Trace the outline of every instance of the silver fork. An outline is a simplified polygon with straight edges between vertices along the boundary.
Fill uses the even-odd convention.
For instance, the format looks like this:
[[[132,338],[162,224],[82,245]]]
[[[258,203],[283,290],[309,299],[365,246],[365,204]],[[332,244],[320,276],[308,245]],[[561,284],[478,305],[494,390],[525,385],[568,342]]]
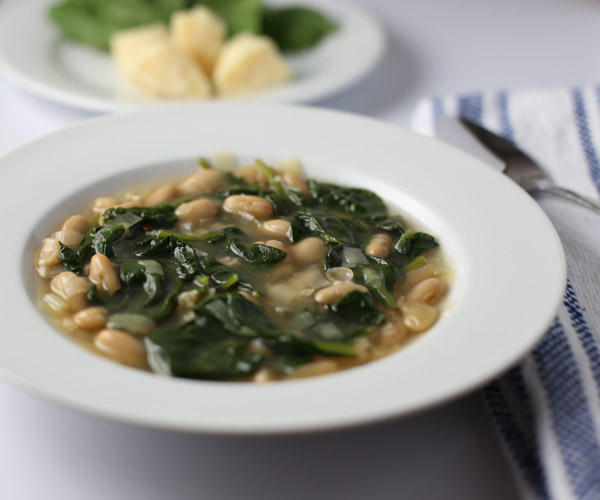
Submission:
[[[522,151],[515,147],[511,142],[468,120],[460,117],[460,122],[491,152],[505,164],[504,173],[528,192],[532,194],[539,193],[554,195],[578,204],[600,214],[600,205],[593,201],[586,198],[571,190],[555,185],[545,171],[535,161]]]

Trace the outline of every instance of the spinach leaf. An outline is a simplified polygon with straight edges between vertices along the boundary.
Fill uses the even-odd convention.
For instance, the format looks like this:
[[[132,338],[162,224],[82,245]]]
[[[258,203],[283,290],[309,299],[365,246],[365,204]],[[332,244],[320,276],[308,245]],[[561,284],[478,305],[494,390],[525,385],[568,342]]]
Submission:
[[[372,297],[368,294],[356,290],[346,295],[334,303],[325,306],[325,312],[314,311],[314,322],[303,329],[304,334],[315,343],[315,347],[323,354],[342,356],[355,356],[354,348],[348,342],[357,336],[368,332],[385,320],[385,316],[376,309]]]
[[[105,255],[108,257],[115,257],[115,252],[112,245],[115,242],[125,234],[125,228],[121,225],[106,225],[98,228],[98,230],[91,236],[91,246],[95,253],[100,253]]]
[[[192,322],[189,329],[164,330],[146,337],[145,342],[148,354],[148,361],[155,372],[167,375],[197,379],[214,380],[227,380],[239,378],[249,375],[256,371],[263,357],[248,350],[246,341],[231,338],[216,342],[207,341],[203,336],[204,331],[196,324]]]
[[[339,267],[343,265],[344,245],[340,244],[334,244],[330,245],[323,258],[322,263],[323,270],[326,271],[331,268],[335,267]]]
[[[162,274],[155,271],[154,266],[148,267],[142,263],[133,261],[120,264],[120,274],[122,285],[120,289],[112,295],[106,295],[99,292],[95,286],[91,287],[88,293],[88,298],[92,304],[103,306],[112,312],[122,312],[142,314],[156,321],[164,318],[172,312],[176,304],[176,298],[182,286],[182,281],[173,270],[161,264]]]
[[[309,180],[308,185],[314,198],[321,204],[333,210],[346,214],[361,217],[369,216],[386,215],[387,211],[385,204],[381,198],[371,191],[366,189],[345,187],[327,183],[321,183],[314,180]]]
[[[346,322],[353,327],[346,331],[346,335],[354,336],[359,334],[370,328],[380,324],[385,320],[385,315],[379,312],[375,307],[373,300],[369,294],[354,290],[344,296],[336,302],[325,306],[326,310],[336,317],[340,321]]]
[[[49,16],[65,37],[103,51],[108,51],[112,35],[118,31],[130,28],[157,23],[168,23],[171,16],[176,11],[190,8],[196,5],[203,5],[210,9],[225,22],[230,37],[242,32],[261,33],[272,37],[283,51],[295,51],[307,49],[319,42],[321,38],[335,30],[335,24],[314,10],[298,7],[271,9],[265,9],[262,0],[63,0],[49,8]]]
[[[422,232],[413,232],[412,230],[408,230],[403,234],[394,247],[397,252],[409,261],[420,255],[424,252],[438,246],[438,244],[433,236]]]
[[[249,265],[251,270],[255,271],[267,269],[272,267],[284,260],[287,254],[285,251],[263,244],[253,244],[249,246],[245,246],[240,239],[246,234],[236,227],[228,227],[206,234],[198,238],[198,241],[206,242],[212,245],[218,244]]]
[[[243,32],[260,33],[261,29],[262,19],[261,21],[263,7],[262,0],[197,0],[193,3],[204,5],[210,9],[223,19],[227,26],[228,34],[230,37]]]
[[[93,253],[92,240],[92,235],[101,227],[98,223],[98,216],[95,221],[91,224],[78,247],[75,250],[68,247],[59,242],[59,257],[65,270],[73,272],[80,275],[83,273],[83,266],[91,257]]]
[[[142,307],[152,303],[157,299],[160,293],[162,280],[165,273],[162,266],[156,261],[152,260],[132,260],[121,263],[119,271],[122,283],[126,286],[130,286],[141,285],[145,295],[141,303]]]
[[[364,222],[366,223],[376,230],[384,231],[400,235],[405,232],[404,225],[404,219],[400,216],[372,216],[364,218]]]
[[[156,257],[161,257],[170,261],[181,279],[187,279],[192,277],[199,272],[199,264],[195,249],[172,234],[162,235],[160,233],[155,236],[144,238],[136,242],[132,248],[134,255],[141,258]]]
[[[176,328],[159,330],[146,337],[145,342],[148,349],[150,363],[155,371],[171,375],[214,380],[219,379],[226,380],[250,375],[261,366],[271,366],[288,372],[299,364],[309,362],[315,353],[337,356],[352,356],[357,355],[351,345],[326,340],[315,335],[315,339],[303,338],[284,332],[279,325],[265,314],[263,308],[245,299],[237,293],[226,293],[203,301],[194,308],[195,319]],[[345,306],[340,303],[340,310],[332,313],[342,325],[357,319],[361,321],[378,321],[373,317],[368,317],[368,305],[359,301]],[[259,340],[274,353],[268,358],[252,353],[249,345],[252,340]],[[361,306],[362,318],[353,312],[349,317],[346,308]],[[352,325],[352,334],[369,327],[362,322],[359,326]]]
[[[224,329],[233,334],[253,338],[263,337],[272,338],[277,338],[285,334],[273,320],[266,316],[262,307],[245,299],[239,293],[227,293],[206,300],[200,303],[195,309],[197,316],[208,316],[221,323]]]
[[[295,189],[289,187],[284,184],[279,176],[275,175],[275,171],[259,159],[254,163],[266,176],[273,191],[264,195],[273,205],[275,213],[279,216],[293,214],[300,208],[305,205],[307,201],[307,197]]]
[[[336,30],[336,24],[322,14],[312,9],[301,7],[283,7],[281,8],[266,8],[263,13],[262,22],[263,32],[274,40],[283,52],[298,52],[315,46],[322,38]]]
[[[385,259],[367,256],[368,265],[359,264],[353,268],[355,282],[366,286],[373,294],[378,299],[388,308],[396,308],[397,306],[394,296],[394,286],[397,280],[402,275],[402,270],[396,267]]]
[[[240,278],[239,274],[220,262],[214,258],[206,258],[200,260],[199,265],[202,272],[205,275],[209,277],[211,283],[220,291],[225,291],[235,286],[239,290],[248,292],[255,296],[259,296],[260,295],[254,286],[248,282]]]
[[[256,271],[270,268],[283,261],[288,253],[280,249],[263,244],[254,244],[248,247],[243,246],[240,242],[232,239],[229,243],[229,248],[232,253],[250,265],[252,269]]]
[[[370,237],[370,233],[367,227],[360,222],[334,216],[315,211],[306,209],[297,211],[291,219],[290,240],[295,243],[308,237],[318,237],[322,239],[327,243],[336,244],[342,244],[348,246],[360,246]]]
[[[83,260],[81,256],[77,251],[70,248],[59,242],[59,257],[61,262],[63,266],[66,271],[70,271],[80,275],[83,270]]]
[[[108,50],[111,36],[117,31],[137,26],[141,26],[158,22],[167,22],[174,11],[190,7],[194,1],[186,0],[65,0],[52,6],[49,11],[50,18],[56,23],[66,37],[101,50]]]
[[[233,226],[220,229],[214,231],[210,233],[205,234],[199,237],[199,241],[205,242],[211,244],[213,244],[221,242],[225,244],[231,239],[239,237],[244,236],[244,232],[240,229]]]
[[[355,263],[351,266],[354,274],[354,281],[367,287],[376,298],[384,304],[386,308],[395,308],[397,305],[394,296],[394,287],[397,280],[402,276],[405,263],[405,259],[400,256],[393,261],[367,255],[363,255],[365,263]],[[338,244],[329,247],[322,261],[322,266],[325,271],[333,267],[350,266],[345,258],[346,247],[342,245]]]
[[[174,226],[178,219],[174,212],[176,207],[171,204],[160,204],[150,207],[134,207],[128,208],[118,207],[110,208],[103,212],[102,217],[105,224],[111,222],[116,223],[123,220],[123,217],[134,215],[142,224],[149,225],[154,229],[163,228],[169,228]]]

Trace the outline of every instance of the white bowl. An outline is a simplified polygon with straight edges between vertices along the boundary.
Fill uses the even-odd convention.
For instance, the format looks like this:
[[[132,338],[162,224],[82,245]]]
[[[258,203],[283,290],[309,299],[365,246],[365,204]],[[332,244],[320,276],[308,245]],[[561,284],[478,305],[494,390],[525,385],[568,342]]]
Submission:
[[[160,101],[137,98],[126,95],[120,85],[115,65],[110,55],[64,39],[55,25],[49,19],[48,8],[58,0],[28,0],[0,17],[0,69],[8,79],[35,95],[66,105],[92,111],[104,112],[157,105]],[[302,5],[322,12],[337,24],[338,29],[309,50],[285,57],[295,77],[290,82],[267,90],[235,98],[218,98],[222,100],[238,100],[297,103],[314,102],[327,98],[355,84],[368,75],[377,65],[385,49],[386,42],[382,26],[366,11],[359,6],[333,0],[269,0],[268,5],[277,7]]]
[[[4,264],[0,290],[3,324],[0,334],[0,371],[25,387],[49,398],[96,414],[140,424],[180,430],[226,433],[277,433],[336,428],[408,414],[454,398],[484,384],[524,356],[549,325],[561,299],[566,277],[564,254],[555,229],[535,202],[511,181],[479,161],[455,149],[388,124],[344,113],[288,106],[213,103],[160,108],[93,120],[37,140],[0,157],[0,183],[4,188],[0,203],[0,219],[4,233],[0,256]],[[154,177],[161,178],[180,172],[186,162],[193,169],[193,158],[224,149],[246,158],[263,158],[266,162],[299,155],[311,177],[372,189],[435,235],[457,270],[449,299],[453,306],[430,331],[394,355],[361,367],[321,377],[263,385],[168,378],[128,368],[87,352],[53,329],[36,306],[34,252],[51,229],[94,198]]]

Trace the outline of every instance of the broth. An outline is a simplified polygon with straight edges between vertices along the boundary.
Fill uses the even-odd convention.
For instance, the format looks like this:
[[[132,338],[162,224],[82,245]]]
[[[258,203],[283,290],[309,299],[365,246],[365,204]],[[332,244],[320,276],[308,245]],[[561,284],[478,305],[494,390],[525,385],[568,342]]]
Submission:
[[[370,191],[307,180],[298,171],[279,171],[259,161],[226,174],[203,162],[205,168],[185,179],[145,187],[108,198],[98,198],[81,214],[71,217],[42,244],[36,263],[40,278],[40,303],[56,327],[85,348],[124,364],[168,375],[202,379],[264,382],[326,374],[364,364],[390,354],[434,325],[440,316],[450,277],[434,237],[409,228],[400,216],[390,215],[382,200]]]

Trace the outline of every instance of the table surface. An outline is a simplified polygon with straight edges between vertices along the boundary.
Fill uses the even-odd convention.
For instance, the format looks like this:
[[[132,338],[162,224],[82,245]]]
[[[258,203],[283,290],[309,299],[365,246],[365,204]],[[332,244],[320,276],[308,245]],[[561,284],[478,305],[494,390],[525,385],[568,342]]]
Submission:
[[[504,500],[517,497],[515,485],[477,392],[454,402],[415,416],[366,427],[324,434],[270,438],[240,438],[182,434],[136,427],[91,416],[38,399],[0,380],[0,498],[15,500],[62,499],[178,500],[191,498],[216,500],[255,499],[396,499],[400,498]],[[395,0],[360,0],[385,26],[389,43],[382,62],[364,82],[318,105],[365,114],[406,126],[418,98],[489,88],[550,87],[599,82],[600,65],[596,57],[600,43],[600,3],[596,0],[453,0]],[[0,153],[43,134],[85,118],[91,114],[43,101],[16,88],[0,77]],[[28,0],[0,0],[1,15]]]

